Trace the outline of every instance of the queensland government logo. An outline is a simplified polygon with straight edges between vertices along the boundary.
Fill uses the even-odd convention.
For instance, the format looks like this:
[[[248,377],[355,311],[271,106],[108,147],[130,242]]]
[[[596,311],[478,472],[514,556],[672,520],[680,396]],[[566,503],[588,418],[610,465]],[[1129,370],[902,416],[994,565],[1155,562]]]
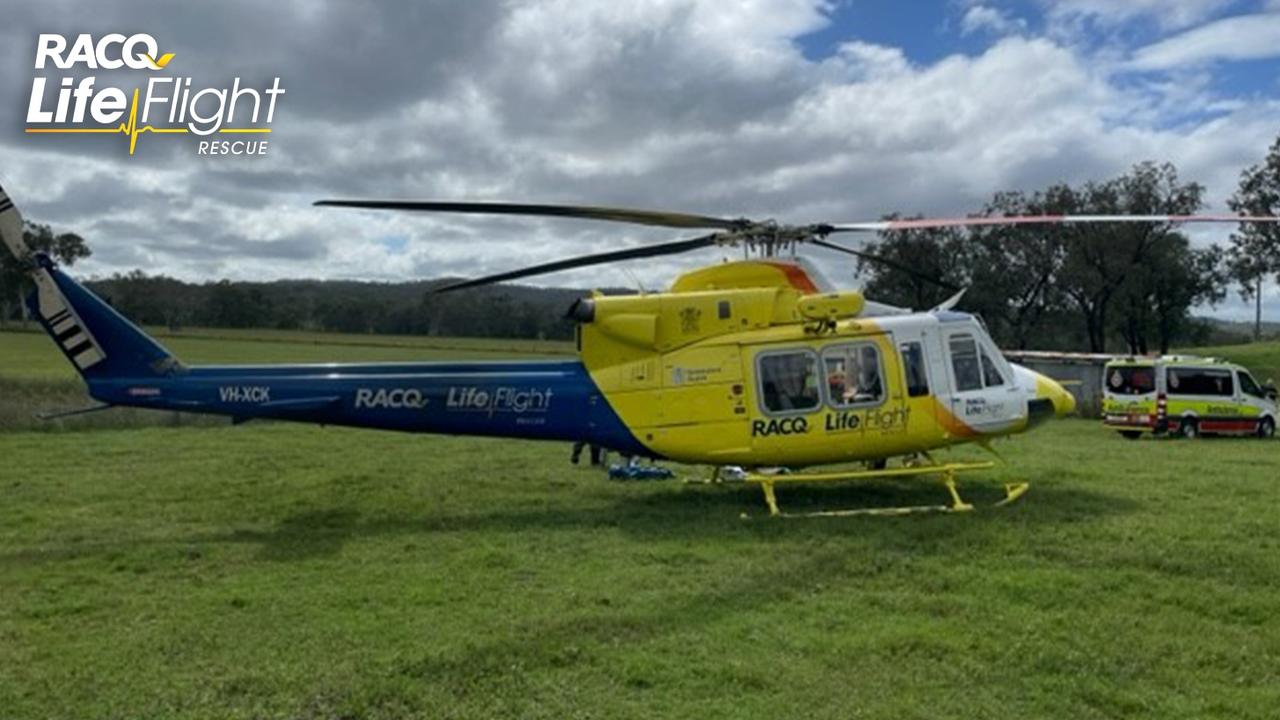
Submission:
[[[242,84],[240,76],[235,78],[230,87],[193,87],[192,77],[150,75],[144,85],[130,89],[99,85],[96,73],[77,78],[48,76],[52,71],[86,69],[91,70],[161,72],[170,66],[176,54],[171,51],[161,54],[157,42],[151,35],[111,33],[97,37],[85,33],[72,38],[57,34],[38,35],[34,67],[38,74],[34,77],[26,119],[28,134],[120,134],[128,137],[130,156],[134,153],[141,134],[190,134],[198,136],[197,155],[266,155],[278,98],[286,92],[277,76],[267,88],[256,88]],[[235,139],[219,137],[227,135],[248,136]]]

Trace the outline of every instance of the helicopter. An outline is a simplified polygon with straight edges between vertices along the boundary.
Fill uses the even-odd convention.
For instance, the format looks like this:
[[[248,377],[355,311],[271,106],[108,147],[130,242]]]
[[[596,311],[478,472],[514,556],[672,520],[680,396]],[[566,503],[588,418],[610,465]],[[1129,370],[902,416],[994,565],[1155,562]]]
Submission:
[[[1074,412],[1075,398],[1059,382],[1004,358],[979,317],[954,309],[963,291],[937,307],[919,311],[875,303],[858,290],[836,288],[797,249],[807,244],[880,262],[891,261],[830,241],[830,235],[959,226],[1083,223],[1275,222],[1275,217],[1122,215],[974,217],[795,225],[683,213],[594,206],[383,200],[321,200],[319,207],[567,218],[707,231],[695,237],[585,255],[437,286],[432,292],[449,292],[575,268],[717,248],[740,248],[745,257],[684,272],[665,292],[607,296],[597,291],[574,302],[567,315],[575,324],[577,358],[563,360],[277,365],[187,365],[57,266],[49,256],[25,247],[22,216],[0,188],[0,235],[11,252],[26,264],[35,287],[27,307],[83,378],[96,406],[43,416],[50,419],[123,406],[230,416],[235,423],[266,419],[413,432],[591,443],[623,454],[713,467],[708,482],[749,482],[761,486],[770,515],[783,515],[774,487],[781,484],[925,477],[940,478],[951,499],[939,505],[834,510],[810,514],[843,515],[973,510],[957,491],[956,474],[993,467],[993,462],[938,462],[931,451],[971,442],[990,450],[991,442]],[[1006,484],[1003,505],[1026,493],[1027,483]],[[822,465],[858,463],[861,470],[805,471]]]

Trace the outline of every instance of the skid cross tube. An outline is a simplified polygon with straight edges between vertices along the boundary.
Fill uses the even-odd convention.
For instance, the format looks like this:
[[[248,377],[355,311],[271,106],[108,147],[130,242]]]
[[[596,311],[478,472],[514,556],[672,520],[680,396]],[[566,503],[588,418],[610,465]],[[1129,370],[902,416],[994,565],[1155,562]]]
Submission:
[[[963,500],[958,491],[955,476],[961,472],[989,469],[995,466],[994,462],[930,464],[890,469],[817,473],[773,474],[747,473],[741,481],[760,485],[771,517],[834,517],[864,515],[900,515],[925,512],[968,512],[974,510],[975,506]],[[779,506],[775,490],[775,485],[784,484],[861,481],[926,476],[939,475],[950,496],[950,504],[820,511],[796,515],[783,512]],[[1030,486],[1026,483],[1005,484],[1006,497],[996,505],[1005,505],[1021,497]]]

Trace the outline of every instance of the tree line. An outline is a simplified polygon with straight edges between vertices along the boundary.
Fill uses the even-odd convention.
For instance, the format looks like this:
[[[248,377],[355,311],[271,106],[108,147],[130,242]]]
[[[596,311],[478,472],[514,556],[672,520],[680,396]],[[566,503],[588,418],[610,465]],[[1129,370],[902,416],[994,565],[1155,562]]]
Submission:
[[[194,284],[138,270],[84,282],[86,286],[136,323],[179,330],[185,327],[250,328],[327,331],[351,333],[512,338],[571,339],[573,326],[564,316],[571,302],[585,293],[576,290],[502,286],[439,294],[429,292],[439,281],[388,283],[348,281],[290,280],[270,282],[221,281]],[[7,257],[0,269],[0,322],[26,323],[24,298],[31,290],[23,272]],[[69,266],[90,253],[79,236],[65,236],[60,244],[40,241],[46,226],[28,226],[27,233],[29,243]]]
[[[960,308],[982,315],[995,339],[1006,348],[1148,352],[1207,341],[1212,328],[1192,316],[1193,308],[1222,301],[1233,289],[1256,303],[1255,335],[1260,334],[1262,282],[1280,274],[1280,226],[1252,224],[1235,229],[1226,245],[1193,246],[1181,227],[1156,222],[927,229],[885,232],[862,249],[893,264],[858,261],[868,298],[922,310],[937,305],[954,291],[925,278],[967,289]],[[572,338],[572,326],[562,315],[581,291],[504,285],[436,295],[429,290],[443,280],[395,283],[302,280],[267,282],[220,281],[196,284],[137,271],[89,281],[88,286],[136,322],[179,329],[183,326],[294,329],[364,333],[559,339]],[[1181,180],[1174,165],[1147,162],[1118,177],[1076,186],[1057,184],[1036,192],[998,192],[977,215],[1106,214],[1187,215],[1203,209],[1203,186]],[[1263,162],[1245,170],[1228,206],[1238,213],[1280,216],[1280,142],[1278,138]],[[16,259],[0,252],[0,322],[23,322],[29,282]],[[47,225],[27,224],[26,243],[69,266],[91,253],[83,238],[73,233],[56,233]]]
[[[574,331],[564,312],[583,291],[512,286],[501,286],[434,295],[430,289],[441,281],[396,283],[341,281],[289,280],[265,283],[223,281],[190,285],[167,277],[146,275],[138,271],[87,284],[128,316],[143,323],[178,328],[185,326],[329,331],[350,333],[554,339],[570,339]]]
[[[1193,308],[1222,301],[1232,289],[1255,302],[1254,338],[1261,337],[1262,284],[1269,276],[1280,282],[1280,228],[1273,224],[1244,224],[1232,231],[1228,243],[1194,247],[1182,228],[1164,223],[1111,223],[928,229],[886,232],[863,249],[894,264],[859,259],[859,273],[866,278],[866,294],[876,300],[924,309],[940,303],[954,291],[926,278],[967,289],[960,307],[982,315],[999,344],[1011,349],[1079,349],[1092,351],[1165,352],[1177,344],[1201,344],[1213,328],[1193,318]],[[1139,163],[1123,176],[1076,186],[1058,184],[1037,192],[998,192],[977,215],[1190,215],[1204,208],[1202,185],[1181,181],[1173,164]],[[1263,163],[1246,169],[1228,205],[1239,214],[1280,216],[1280,139],[1276,140]]]

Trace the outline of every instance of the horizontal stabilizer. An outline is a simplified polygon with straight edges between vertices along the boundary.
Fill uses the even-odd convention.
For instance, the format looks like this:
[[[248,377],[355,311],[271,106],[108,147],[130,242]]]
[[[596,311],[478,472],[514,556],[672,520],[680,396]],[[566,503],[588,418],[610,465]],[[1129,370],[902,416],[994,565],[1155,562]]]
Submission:
[[[108,403],[101,403],[86,407],[72,410],[53,412],[39,412],[34,414],[35,418],[41,421],[50,421],[89,414],[113,408],[115,405]]]

